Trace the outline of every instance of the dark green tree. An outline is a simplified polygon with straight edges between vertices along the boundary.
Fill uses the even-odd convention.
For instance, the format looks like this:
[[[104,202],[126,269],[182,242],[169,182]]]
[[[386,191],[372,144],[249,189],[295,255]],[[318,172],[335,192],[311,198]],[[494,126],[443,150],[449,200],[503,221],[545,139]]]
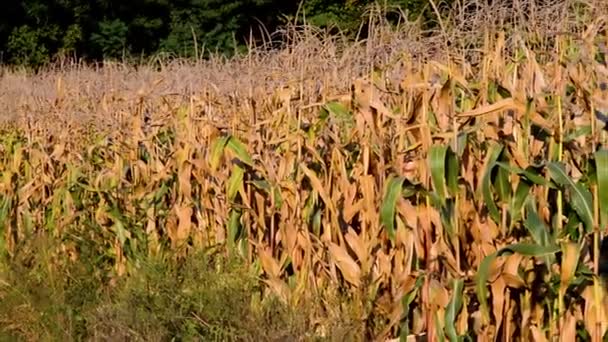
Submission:
[[[248,0],[234,1],[212,0],[183,0],[175,2],[171,12],[169,34],[162,40],[161,49],[178,55],[192,56],[196,55],[195,46],[195,41],[200,51],[203,46],[207,52],[218,52],[232,53],[241,45],[248,36],[250,27],[262,23],[272,27],[276,26],[281,10],[293,10],[294,6],[287,6],[275,0]]]
[[[302,9],[297,19],[301,22],[304,13],[309,24],[328,28],[333,27],[351,34],[356,33],[359,27],[366,22],[366,11],[372,0],[304,0],[300,6],[300,1],[262,0],[23,0],[5,0],[3,10],[0,14],[0,58],[3,63],[23,64],[36,66],[51,61],[58,56],[73,56],[90,60],[113,58],[149,56],[159,52],[167,52],[173,55],[189,57],[201,55],[201,51],[230,54],[243,49],[251,35],[258,42],[265,31],[272,32],[285,20],[293,20],[298,9]],[[380,0],[379,3],[389,7],[397,5],[415,15],[428,13],[427,0]]]

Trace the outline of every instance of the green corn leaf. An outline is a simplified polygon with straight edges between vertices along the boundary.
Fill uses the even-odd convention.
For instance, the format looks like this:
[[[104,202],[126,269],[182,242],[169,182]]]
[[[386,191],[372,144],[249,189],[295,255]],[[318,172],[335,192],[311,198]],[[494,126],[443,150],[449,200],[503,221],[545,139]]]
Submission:
[[[591,125],[583,125],[585,126],[580,126],[566,134],[563,141],[567,143],[576,139],[583,136],[587,136],[591,135],[592,131],[592,129]]]
[[[269,194],[271,190],[271,186],[269,182],[265,180],[254,180],[249,182],[250,183],[260,190],[262,190]]]
[[[423,196],[430,195],[422,185],[423,184],[419,183],[414,184],[409,182],[410,181],[405,180],[402,186],[402,194],[403,198],[410,198],[418,194],[419,195]]]
[[[162,182],[161,185],[160,189],[154,193],[153,202],[155,203],[159,203],[164,196],[170,191],[170,186],[166,183],[168,182]]]
[[[485,257],[480,264],[476,277],[476,291],[478,300],[480,304],[481,313],[487,322],[488,319],[488,306],[487,302],[488,292],[486,284],[489,277],[489,270],[492,262],[497,256],[499,252],[495,252]]]
[[[521,219],[524,205],[529,196],[531,187],[530,183],[523,179],[520,179],[514,195],[511,201],[511,204],[509,208],[511,217],[512,224],[519,221]]]
[[[505,203],[509,202],[512,194],[512,190],[508,171],[503,168],[498,168],[496,171],[496,178],[494,184],[497,193],[500,200]]]
[[[224,136],[226,137],[221,137],[214,141],[211,147],[210,152],[209,163],[212,170],[215,171],[219,166],[220,161],[222,156],[223,156],[224,150],[231,136]]]
[[[241,224],[240,222],[241,214],[240,210],[231,210],[229,218],[228,227],[228,243],[232,246],[234,246],[234,244],[237,240],[239,236],[240,232]]]
[[[309,222],[314,214],[315,206],[317,205],[318,201],[318,193],[314,190],[312,190],[309,194],[306,200],[302,209],[302,214],[308,223]]]
[[[240,140],[233,136],[231,136],[228,141],[226,147],[232,151],[239,159],[242,162],[249,166],[253,167],[254,163],[250,155],[247,150],[247,148]]]
[[[317,118],[318,119],[307,132],[307,135],[310,142],[313,143],[316,138],[318,133],[324,128],[325,128],[329,117],[329,112],[326,108],[322,107],[319,112],[319,114]]]
[[[580,239],[584,236],[584,232],[582,235],[578,228],[580,223],[582,223],[578,215],[575,211],[571,211],[568,216],[567,222],[563,229],[562,233],[570,237],[574,241],[580,242]]]
[[[457,140],[457,151],[453,151],[456,153],[457,157],[461,158],[463,156],[465,148],[467,144],[469,136],[469,132],[464,132],[458,133]]]
[[[435,337],[437,342],[444,342],[445,340],[444,330],[442,328],[438,313],[439,312],[435,311],[433,313],[434,324],[435,322],[436,335]]]
[[[234,201],[236,195],[243,184],[244,174],[244,170],[237,165],[233,165],[231,176],[227,183],[227,197],[230,202]]]
[[[316,237],[320,237],[321,232],[322,216],[322,210],[318,209],[314,214],[312,218],[312,223],[313,231]]]
[[[273,187],[273,193],[275,205],[275,207],[278,211],[279,210],[282,208],[283,203],[283,199],[281,191],[279,187],[278,186],[274,186],[276,187]]]
[[[445,206],[444,206],[439,209],[440,217],[442,224],[450,239],[452,239],[455,237],[454,220],[454,212],[457,210],[454,205],[455,201],[448,201]]]
[[[448,147],[444,145],[437,146],[431,146],[429,153],[429,160],[432,184],[436,194],[442,206],[445,205],[447,198],[445,181],[446,167],[446,156]]]
[[[523,177],[533,183],[542,186],[547,186],[552,188],[556,188],[542,176],[537,173],[532,166],[525,169],[525,170],[515,166],[513,166],[503,162],[497,162],[496,164],[502,168],[520,176]]]
[[[317,122],[321,123],[325,123],[325,122],[329,117],[329,111],[324,107],[322,107],[319,112],[318,119],[320,120]]]
[[[545,246],[541,246],[537,244],[525,243],[519,243],[507,246],[501,249],[499,255],[516,253],[520,254],[524,256],[533,257],[539,257],[550,256],[561,250],[560,246],[556,244],[550,244]]]
[[[455,325],[459,313],[463,304],[462,295],[464,283],[463,279],[454,279],[452,283],[453,289],[452,297],[450,301],[447,306],[445,314],[445,326],[446,334],[450,340],[454,342],[458,341],[458,336]]]
[[[484,202],[487,208],[492,219],[497,223],[501,223],[500,215],[499,211],[494,200],[492,189],[492,171],[504,147],[500,145],[493,145],[488,153],[489,153],[489,160],[485,170],[483,178],[481,191],[483,196]]]
[[[401,193],[403,183],[405,179],[404,177],[394,177],[389,180],[385,196],[384,197],[380,212],[381,223],[387,230],[390,239],[394,241],[395,235],[395,221],[394,223],[397,202]]]
[[[549,234],[549,228],[538,214],[532,204],[528,204],[527,209],[527,217],[524,225],[534,240],[538,245],[543,246],[554,245],[555,241],[551,238],[553,237]]]
[[[408,313],[410,309],[409,310],[410,305],[414,300],[418,294],[419,290],[422,286],[424,281],[424,276],[421,276],[416,279],[414,287],[411,291],[404,296],[403,297],[401,301],[402,302],[402,306],[404,310],[404,314]]]
[[[3,196],[1,197],[0,206],[0,231],[4,232],[10,219],[10,214],[12,207],[12,199],[8,196]]]
[[[337,118],[344,119],[350,118],[352,115],[348,109],[342,104],[338,102],[334,101],[326,103],[324,107],[328,110],[328,112],[336,116]]]
[[[593,217],[592,196],[589,190],[579,183],[575,183],[567,174],[562,163],[552,162],[547,165],[551,178],[558,184],[569,191],[570,199],[572,206],[579,216],[584,224],[587,232],[591,231],[593,228]]]
[[[120,209],[116,207],[112,207],[108,212],[108,214],[114,222],[112,229],[115,232],[118,239],[123,247],[130,236],[130,235],[126,229],[124,223],[124,218],[120,211]]]
[[[601,226],[605,228],[608,224],[608,150],[603,149],[595,152],[596,169],[596,173],[598,188],[598,194],[600,214],[600,218]]]
[[[256,180],[248,182],[250,183],[260,190],[263,190],[266,194],[270,196],[272,194],[275,205],[275,209],[280,209],[283,203],[283,199],[281,193],[280,188],[276,186],[272,186],[268,181],[264,180]]]
[[[8,251],[7,250],[7,242],[5,239],[7,226],[7,222],[8,222],[12,204],[11,200],[8,196],[4,196],[0,195],[0,233],[0,250],[0,257],[4,257]]]

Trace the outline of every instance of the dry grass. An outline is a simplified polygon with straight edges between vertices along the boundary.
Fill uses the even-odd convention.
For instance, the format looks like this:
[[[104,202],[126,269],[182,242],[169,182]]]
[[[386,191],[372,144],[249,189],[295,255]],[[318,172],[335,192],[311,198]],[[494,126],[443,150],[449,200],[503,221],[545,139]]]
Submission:
[[[608,319],[597,276],[599,228],[608,225],[608,164],[594,110],[608,108],[604,86],[608,73],[601,55],[605,51],[608,8],[603,2],[516,2],[511,12],[506,2],[465,13],[477,3],[469,2],[441,19],[441,32],[422,32],[415,23],[405,22],[395,30],[376,18],[370,21],[368,38],[354,44],[305,26],[288,28],[289,43],[280,52],[254,48],[243,58],[190,62],[153,60],[147,65],[61,66],[36,75],[7,70],[0,81],[0,107],[7,115],[0,148],[0,227],[4,233],[1,248],[11,259],[25,253],[32,235],[43,234],[60,241],[48,264],[77,261],[87,243],[93,243],[109,268],[101,270],[114,282],[136,273],[142,259],[163,254],[179,259],[195,251],[213,249],[241,256],[263,281],[266,298],[272,293],[293,308],[313,299],[326,303],[310,313],[309,321],[319,335],[331,328],[323,325],[323,317],[346,315],[355,319],[365,340],[425,335],[431,340],[464,336],[486,340],[572,340],[576,337],[598,341],[605,334]]]

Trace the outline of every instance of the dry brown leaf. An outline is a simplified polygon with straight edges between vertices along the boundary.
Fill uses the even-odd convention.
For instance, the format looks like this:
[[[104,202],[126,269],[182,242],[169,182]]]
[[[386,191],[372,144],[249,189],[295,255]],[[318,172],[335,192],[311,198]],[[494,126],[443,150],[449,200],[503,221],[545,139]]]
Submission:
[[[382,250],[376,252],[374,272],[374,280],[379,279],[389,279],[392,273],[392,266],[391,261],[389,256],[385,254]]]
[[[547,85],[541,68],[537,62],[536,58],[536,54],[531,50],[525,47],[524,47],[527,55],[527,59],[525,69],[524,83],[528,85],[527,93],[526,95],[530,98],[534,97],[539,94],[541,94]]]
[[[261,193],[257,192],[254,195],[255,206],[257,210],[255,217],[258,225],[262,231],[267,231],[268,229],[266,225],[266,214],[265,216],[266,208],[266,204],[265,206],[266,198]]]
[[[451,118],[453,114],[453,98],[451,92],[451,81],[449,80],[434,94],[432,103],[434,112],[436,117],[439,128],[442,132],[449,131],[451,124]]]
[[[346,249],[334,243],[330,243],[329,247],[329,251],[333,259],[345,278],[345,280],[356,287],[360,286],[361,276],[361,270],[359,266],[352,258],[348,253]]]
[[[435,279],[430,280],[430,289],[429,300],[432,305],[437,308],[442,309],[448,305],[450,298],[448,290],[438,281]]]
[[[516,253],[515,253],[505,257],[505,262],[503,266],[503,272],[506,273],[514,275],[518,275],[519,265],[520,267],[521,262],[524,257],[523,255]]]
[[[508,143],[507,145],[509,149],[509,152],[518,167],[522,169],[526,169],[530,164],[528,160],[528,157],[524,155],[524,154],[520,149],[522,145],[521,144],[517,145],[516,144]]]
[[[565,342],[576,341],[577,334],[576,327],[576,320],[572,314],[568,310],[560,320],[559,341]]]
[[[520,326],[518,319],[515,319],[515,314],[518,309],[518,305],[515,301],[511,299],[511,294],[507,288],[507,295],[508,301],[506,316],[504,320],[503,327],[504,327],[503,332],[503,339],[508,341],[514,338],[513,334]]]
[[[345,200],[344,208],[343,213],[343,217],[346,223],[351,223],[351,222],[353,218],[356,214],[361,212],[364,206],[364,200],[362,199],[355,203],[349,202]]]
[[[189,237],[192,225],[192,216],[193,210],[191,206],[182,206],[176,205],[175,210],[178,221],[177,229],[174,236],[175,238],[175,242],[180,243],[184,241]]]
[[[282,234],[282,242],[286,249],[288,254],[292,253],[296,246],[298,234],[298,226],[291,224],[282,224],[280,230]]]
[[[378,215],[375,204],[376,202],[376,194],[375,187],[374,176],[370,175],[364,175],[359,178],[359,180],[361,191],[361,195],[363,199],[363,206],[364,218],[363,222],[370,224],[377,222],[377,217]]]
[[[357,235],[352,228],[348,228],[348,231],[345,236],[345,239],[349,246],[354,252],[362,266],[367,264],[368,249],[366,247],[365,242],[362,237]]]
[[[456,68],[451,68],[438,62],[433,60],[428,63],[443,72],[449,75],[449,77],[461,85],[466,88],[469,88],[468,83],[466,80]]]
[[[562,260],[561,270],[560,275],[561,287],[563,292],[565,293],[565,290],[569,285],[573,278],[578,264],[580,252],[580,246],[573,242],[569,242],[564,244],[562,248],[563,253]]]
[[[597,341],[601,340],[608,326],[608,320],[606,314],[607,312],[606,307],[608,304],[608,298],[605,291],[603,291],[599,284],[592,284],[586,287],[581,296],[585,299],[584,320],[585,327],[591,336],[592,339]]]
[[[456,323],[456,329],[459,334],[464,335],[469,331],[469,315],[467,310],[466,297],[463,298],[465,298],[465,302],[463,302],[463,306],[461,309],[461,311],[458,316]]]
[[[532,326],[530,326],[530,331],[533,337],[533,340],[539,342],[547,342],[548,340],[545,333],[544,333],[540,330],[538,326],[534,325]]]
[[[478,335],[482,334],[483,325],[483,321],[481,311],[477,310],[471,314],[471,316],[473,320],[473,331]]]
[[[334,203],[331,199],[326,189],[323,185],[321,181],[312,170],[311,170],[302,163],[300,167],[303,173],[308,177],[313,188],[317,192],[331,212],[332,222],[335,228],[339,226],[337,219],[337,211]]]
[[[493,113],[510,109],[514,110],[520,108],[515,102],[512,98],[507,98],[498,101],[490,105],[485,106],[473,110],[458,114],[459,117],[468,117],[479,116]]]
[[[509,273],[506,273],[502,275],[502,276],[506,285],[507,286],[513,288],[517,288],[515,289],[526,287],[526,285],[524,281],[518,275],[514,275]]]
[[[495,318],[496,330],[498,331],[503,323],[503,319],[505,303],[505,296],[506,284],[504,278],[498,277],[494,282],[490,284],[492,296],[492,311]]]
[[[408,228],[416,230],[418,226],[419,213],[418,211],[419,209],[412,205],[410,201],[403,199],[399,199],[397,203],[397,210],[401,216],[405,219],[404,222],[408,227]]]
[[[399,119],[398,117],[392,114],[390,110],[386,107],[380,99],[377,92],[369,81],[359,78],[354,81],[354,94],[355,100],[360,108],[363,115],[372,115],[371,110],[374,110],[377,114],[394,119]],[[375,129],[375,121],[373,117],[369,116],[365,120],[372,125],[370,128]]]
[[[271,279],[280,277],[281,269],[277,261],[273,257],[269,247],[263,247],[258,250],[258,255],[264,271],[269,275]]]

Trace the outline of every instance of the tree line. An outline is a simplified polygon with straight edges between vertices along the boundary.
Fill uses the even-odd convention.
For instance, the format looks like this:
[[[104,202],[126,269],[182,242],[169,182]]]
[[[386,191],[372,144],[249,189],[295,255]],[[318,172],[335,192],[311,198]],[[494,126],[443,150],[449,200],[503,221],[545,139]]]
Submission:
[[[318,27],[334,27],[352,35],[364,21],[366,10],[373,1],[368,0],[248,0],[18,0],[4,0],[0,18],[0,63],[5,64],[38,66],[60,57],[74,57],[87,60],[117,59],[146,57],[161,53],[183,57],[198,56],[204,45],[204,51],[231,54],[244,49],[250,37],[259,38],[263,35],[261,27],[270,32],[289,21],[304,14],[307,22]],[[428,0],[380,0],[380,5],[403,9],[413,16],[424,15],[429,9]]]

